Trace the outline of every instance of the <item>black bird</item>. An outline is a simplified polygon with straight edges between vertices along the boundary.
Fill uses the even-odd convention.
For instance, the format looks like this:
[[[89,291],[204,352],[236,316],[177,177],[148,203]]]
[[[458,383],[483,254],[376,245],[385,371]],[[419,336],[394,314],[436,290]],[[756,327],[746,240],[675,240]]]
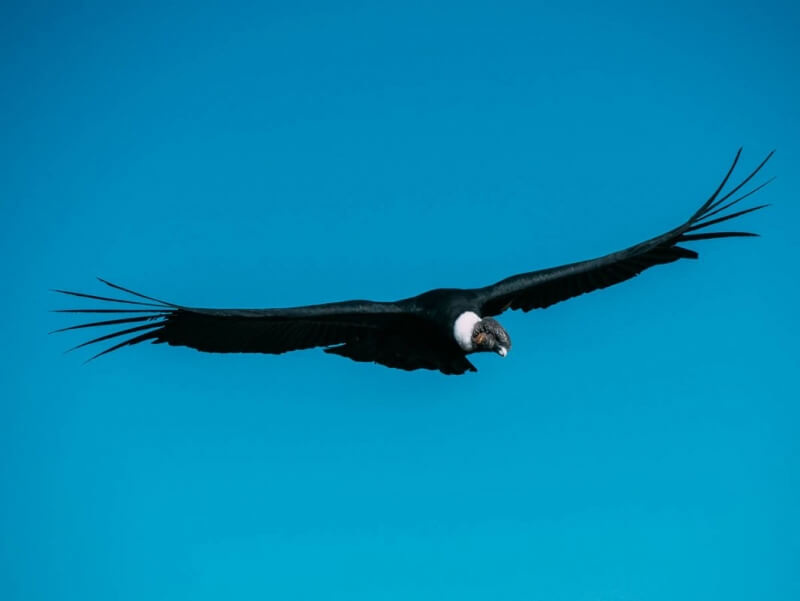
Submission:
[[[325,347],[324,352],[404,370],[429,369],[452,375],[476,370],[466,356],[475,352],[495,352],[505,357],[512,345],[509,335],[493,317],[509,309],[528,310],[547,307],[561,301],[631,279],[646,269],[682,259],[697,259],[699,254],[678,244],[716,238],[753,236],[757,234],[736,231],[706,232],[705,228],[768,206],[761,205],[731,213],[722,213],[767,184],[770,180],[732,200],[728,200],[757,174],[774,153],[770,153],[743,181],[724,195],[720,196],[741,155],[740,148],[729,170],[713,194],[686,222],[663,234],[626,249],[591,260],[515,275],[480,289],[436,289],[396,302],[350,301],[280,309],[208,309],[177,305],[140,294],[101,279],[103,283],[136,298],[118,299],[56,289],[62,294],[126,305],[112,308],[60,310],[67,313],[132,314],[107,320],[71,326],[57,331],[103,326],[125,326],[120,330],[90,340],[73,348],[77,348],[123,336],[131,336],[94,356],[90,360],[125,346],[148,341],[190,347],[201,351],[222,353],[239,352],[276,354],[314,347]]]

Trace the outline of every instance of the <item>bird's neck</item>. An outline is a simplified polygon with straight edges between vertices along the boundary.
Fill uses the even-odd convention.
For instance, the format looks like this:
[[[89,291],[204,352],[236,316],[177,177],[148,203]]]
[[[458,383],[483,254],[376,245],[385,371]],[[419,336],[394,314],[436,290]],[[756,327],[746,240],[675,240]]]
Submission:
[[[467,311],[460,314],[455,320],[453,328],[453,335],[456,341],[462,350],[469,352],[474,350],[474,346],[472,340],[475,324],[481,321],[481,317],[471,311]]]

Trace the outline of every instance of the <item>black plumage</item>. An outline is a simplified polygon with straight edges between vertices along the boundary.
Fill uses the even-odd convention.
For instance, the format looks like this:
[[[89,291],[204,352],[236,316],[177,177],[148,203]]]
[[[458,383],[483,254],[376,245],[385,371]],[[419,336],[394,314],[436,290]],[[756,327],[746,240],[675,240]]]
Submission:
[[[452,375],[476,370],[467,358],[470,352],[493,351],[505,355],[510,347],[510,337],[491,317],[510,309],[528,310],[546,307],[569,298],[629,280],[650,267],[683,259],[697,259],[698,253],[680,245],[701,240],[728,237],[748,237],[756,234],[736,231],[706,232],[706,228],[763,208],[766,204],[728,213],[728,209],[766,185],[769,181],[734,199],[729,200],[760,171],[772,153],[728,193],[721,194],[738,162],[741,148],[716,191],[686,222],[661,235],[621,251],[590,260],[516,275],[480,289],[438,289],[396,302],[350,301],[281,309],[206,309],[178,305],[146,296],[101,279],[103,283],[131,297],[121,299],[61,290],[55,292],[119,305],[114,308],[62,309],[67,313],[107,315],[110,319],[75,325],[57,331],[108,326],[122,327],[74,347],[78,348],[105,341],[115,342],[92,359],[128,345],[149,341],[193,348],[201,351],[223,353],[242,352],[275,354],[322,346],[327,353],[407,370],[425,368]],[[460,339],[455,322],[462,316],[474,314],[465,324],[466,332]]]

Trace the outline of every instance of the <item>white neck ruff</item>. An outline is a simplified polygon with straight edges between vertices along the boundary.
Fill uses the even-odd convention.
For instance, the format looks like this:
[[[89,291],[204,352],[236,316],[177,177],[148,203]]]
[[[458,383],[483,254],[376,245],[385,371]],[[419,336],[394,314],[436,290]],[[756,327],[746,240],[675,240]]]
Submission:
[[[455,339],[463,351],[474,351],[474,346],[472,340],[473,333],[475,324],[482,320],[475,312],[468,311],[461,314],[454,322],[453,333]]]

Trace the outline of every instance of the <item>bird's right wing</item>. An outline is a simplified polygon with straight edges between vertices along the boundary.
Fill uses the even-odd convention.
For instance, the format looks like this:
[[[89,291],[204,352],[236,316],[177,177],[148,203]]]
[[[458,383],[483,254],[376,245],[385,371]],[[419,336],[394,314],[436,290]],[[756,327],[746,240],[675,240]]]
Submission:
[[[756,236],[752,233],[735,231],[707,232],[706,228],[760,209],[767,205],[762,205],[726,214],[726,210],[763,187],[771,180],[733,200],[728,200],[756,175],[773,154],[772,152],[741,182],[725,195],[720,195],[735,167],[741,154],[740,148],[726,175],[714,193],[687,221],[665,233],[623,250],[594,259],[512,276],[490,286],[476,290],[483,316],[497,315],[508,309],[518,309],[526,311],[537,308],[543,308],[579,295],[610,286],[632,278],[648,268],[686,258],[698,258],[698,253],[679,244],[713,238]]]
[[[127,337],[93,356],[90,360],[123,347],[149,341],[193,348],[201,351],[219,353],[259,353],[276,354],[315,347],[327,347],[326,351],[360,361],[371,361],[407,370],[422,368],[440,370],[446,373],[460,373],[474,369],[454,343],[443,337],[433,324],[398,303],[386,303],[367,301],[353,301],[280,309],[210,309],[181,306],[143,295],[101,279],[104,284],[135,297],[126,299],[113,298],[63,290],[55,290],[66,295],[118,304],[112,308],[64,309],[59,312],[85,314],[102,314],[111,318],[62,328],[57,332],[86,328],[115,327],[113,331],[80,344],[70,350],[122,337]]]

